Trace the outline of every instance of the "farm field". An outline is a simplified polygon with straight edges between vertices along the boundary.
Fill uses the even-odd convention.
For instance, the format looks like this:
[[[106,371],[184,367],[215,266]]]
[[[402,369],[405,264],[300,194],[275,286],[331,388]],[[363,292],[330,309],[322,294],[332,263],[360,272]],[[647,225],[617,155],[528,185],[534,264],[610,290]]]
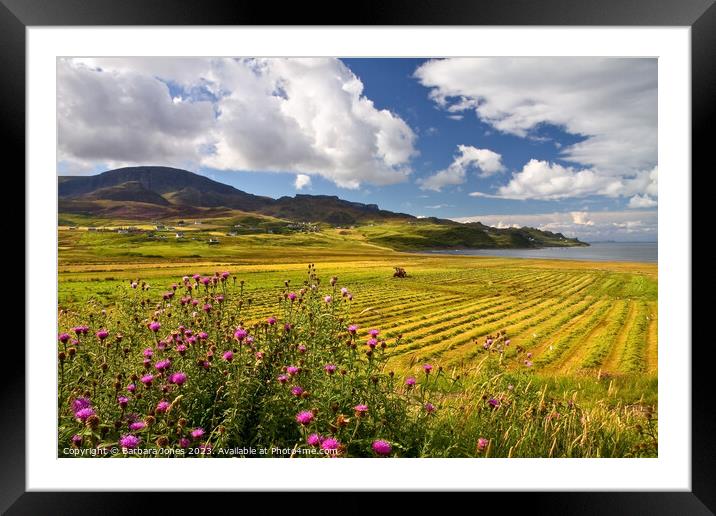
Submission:
[[[145,295],[156,299],[187,275],[213,276],[218,272],[228,272],[241,286],[241,326],[259,328],[264,321],[285,311],[287,289],[298,288],[306,281],[307,271],[325,283],[332,277],[353,296],[351,302],[332,291],[341,310],[340,323],[357,325],[361,336],[370,328],[378,329],[387,346],[380,370],[402,380],[418,375],[424,363],[439,368],[444,384],[440,398],[443,405],[476,403],[469,393],[479,389],[489,360],[507,378],[520,378],[526,389],[537,389],[545,397],[580,403],[608,420],[629,421],[637,417],[632,411],[657,411],[657,264],[534,260],[400,253],[334,234],[304,234],[287,237],[296,245],[257,245],[265,236],[247,236],[240,245],[213,247],[191,242],[190,258],[177,258],[175,253],[165,252],[174,242],[133,242],[135,256],[118,257],[127,244],[123,234],[60,232],[58,299],[60,309],[79,313],[104,309],[109,315],[126,295],[131,282],[146,283]],[[519,439],[508,447],[491,451],[496,456],[546,456],[550,449],[518,448]],[[628,452],[602,449],[578,452],[566,445],[565,456],[622,456]],[[393,267],[405,267],[409,277],[393,278]],[[488,339],[501,343],[495,348]],[[469,450],[456,456],[470,456]]]

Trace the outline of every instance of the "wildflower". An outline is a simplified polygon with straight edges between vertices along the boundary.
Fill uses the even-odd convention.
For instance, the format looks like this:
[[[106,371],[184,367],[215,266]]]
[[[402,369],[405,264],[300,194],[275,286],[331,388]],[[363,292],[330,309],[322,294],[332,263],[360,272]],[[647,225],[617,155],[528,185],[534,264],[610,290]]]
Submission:
[[[429,414],[430,414],[436,411],[436,407],[432,404],[433,403],[427,402],[424,406],[425,411]]]
[[[332,301],[332,296],[328,295],[324,298],[325,303],[331,303]]]
[[[323,440],[323,439],[320,435],[316,433],[313,433],[308,436],[306,441],[308,445],[313,446],[319,446]]]
[[[79,447],[82,442],[82,436],[81,436],[78,434],[74,434],[71,439],[72,444],[77,447]]]
[[[334,364],[327,364],[324,366],[324,370],[330,375],[334,374],[337,368]]]
[[[277,379],[281,384],[285,384],[288,380],[289,379],[287,375],[282,375],[284,374],[280,375],[279,375]]]
[[[161,400],[157,405],[155,411],[155,412],[162,413],[166,412],[169,408],[170,407],[170,403],[169,402],[165,400]]]
[[[58,335],[58,340],[64,344],[68,342],[70,339],[71,338],[69,334],[67,333],[62,333]]]
[[[205,286],[206,286],[211,282],[211,278],[209,277],[202,277],[200,280],[201,283]]]
[[[346,287],[342,287],[340,290],[341,293],[344,298],[349,292],[347,288]]]
[[[416,383],[416,381],[415,377],[411,377],[413,376],[406,378],[405,383],[405,385],[409,387],[413,387]]]
[[[218,303],[223,303],[224,299],[224,295],[220,294],[216,296],[215,299]]]
[[[372,329],[368,332],[371,337],[375,337],[381,332],[377,329]]]
[[[139,444],[142,439],[138,437],[131,434],[121,436],[119,440],[119,444],[122,448],[131,449],[136,448]]]
[[[321,444],[321,449],[329,451],[334,451],[339,449],[341,443],[336,439],[332,437],[331,437],[324,439]]]
[[[506,339],[504,342],[505,346],[509,346],[511,342],[511,340],[510,339]]]
[[[175,349],[179,354],[183,356],[186,352],[188,348],[187,346],[183,344],[179,344]]]
[[[288,299],[293,302],[296,298],[297,297],[295,293],[292,292],[288,294]]]
[[[431,373],[430,372],[432,371],[433,367],[433,366],[429,364],[425,364],[422,366],[426,375]]]
[[[77,412],[83,409],[89,408],[91,407],[91,403],[89,399],[85,397],[80,397],[75,399],[72,403],[72,411]]]
[[[156,321],[153,321],[149,323],[148,327],[152,332],[156,333],[161,328],[161,324],[160,323]]]
[[[277,319],[275,317],[271,316],[272,317],[268,317],[266,321],[269,325],[274,325],[277,321]]]
[[[373,451],[378,455],[385,456],[389,455],[392,451],[392,445],[388,441],[381,439],[373,441],[372,446],[371,445]]]
[[[241,327],[238,327],[234,333],[234,338],[240,342],[241,342],[247,337],[248,333],[246,330]]]
[[[264,357],[265,353],[260,351],[255,353],[255,356],[257,360],[262,360]]]
[[[143,356],[147,358],[151,358],[153,355],[153,350],[150,348],[146,348],[143,352]]]
[[[355,335],[359,327],[358,326],[358,325],[353,324],[348,326],[348,332]]]
[[[197,335],[200,340],[206,340],[208,337],[208,333],[207,333],[203,331],[201,333],[200,331]]]
[[[532,354],[530,351],[529,353],[527,353],[526,357],[528,358],[526,359],[530,359],[532,358]]]
[[[488,404],[489,404],[491,408],[495,409],[499,407],[501,404],[499,400],[493,397],[488,400]]]
[[[96,334],[97,337],[102,341],[108,337],[109,333],[106,329],[100,329]]]
[[[212,307],[212,305],[208,303],[205,303],[202,308],[206,313],[209,313],[211,311]]]
[[[224,280],[228,279],[228,278],[230,275],[231,274],[227,271],[221,273],[221,279]]]
[[[478,439],[477,444],[477,448],[479,452],[480,452],[484,451],[487,447],[489,443],[489,440],[482,437]]]
[[[370,338],[366,343],[371,349],[374,349],[377,345],[378,341],[374,338]]]
[[[290,365],[292,366],[286,366],[286,372],[291,376],[293,376],[299,373],[300,371],[300,369],[298,367]]]
[[[298,346],[297,349],[299,353],[305,353],[307,349],[305,345],[302,344]]]
[[[368,406],[364,404],[359,404],[354,407],[354,409],[356,417],[360,417],[367,413],[368,411]]]
[[[197,283],[201,279],[201,275],[199,274],[196,274],[192,275],[192,277]]]
[[[533,366],[533,362],[528,360],[525,360],[524,363],[524,365],[528,367],[532,367]]]
[[[303,394],[304,390],[299,386],[295,386],[291,388],[291,392],[294,396],[299,397]]]
[[[330,280],[330,284],[331,286],[335,286],[338,280],[337,276],[332,276]]]
[[[223,353],[222,357],[225,361],[230,362],[233,360],[233,352],[230,350],[228,350]]]
[[[158,361],[155,365],[155,368],[159,371],[163,371],[169,368],[172,362],[168,359]]]
[[[132,383],[133,384],[129,384],[126,389],[127,389],[128,392],[132,393],[136,391],[136,385]]]
[[[186,373],[182,372],[174,372],[170,377],[169,382],[179,386],[183,385],[186,381],[187,377]]]
[[[146,386],[149,387],[151,386],[154,379],[154,375],[148,374],[144,376],[139,380]]]
[[[190,440],[187,438],[180,438],[178,442],[180,448],[187,448],[190,444]]]
[[[78,422],[86,422],[88,418],[95,415],[94,409],[90,407],[86,407],[76,411],[74,415]]]
[[[314,418],[314,414],[310,411],[302,411],[297,414],[295,418],[298,423],[304,426],[308,425],[312,422]]]
[[[205,434],[205,430],[201,427],[197,427],[191,431],[191,435],[193,439],[199,439]]]
[[[129,428],[130,431],[138,431],[143,430],[147,426],[145,422],[143,421],[138,421],[130,423]]]
[[[284,326],[284,330],[287,332],[289,332],[293,327],[294,326],[290,323],[285,323]]]
[[[123,409],[127,407],[129,399],[125,396],[119,396],[117,399],[119,406]]]

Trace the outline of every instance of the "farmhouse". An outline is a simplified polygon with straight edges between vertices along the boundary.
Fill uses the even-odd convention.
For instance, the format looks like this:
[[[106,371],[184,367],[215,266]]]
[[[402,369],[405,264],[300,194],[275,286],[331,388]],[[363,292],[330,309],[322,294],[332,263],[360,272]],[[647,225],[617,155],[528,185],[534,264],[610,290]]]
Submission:
[[[184,232],[178,231],[180,232],[176,232],[175,237],[175,238],[179,239],[184,238]]]
[[[216,238],[211,238],[208,240],[208,244],[210,245],[214,245],[219,244],[219,240]]]

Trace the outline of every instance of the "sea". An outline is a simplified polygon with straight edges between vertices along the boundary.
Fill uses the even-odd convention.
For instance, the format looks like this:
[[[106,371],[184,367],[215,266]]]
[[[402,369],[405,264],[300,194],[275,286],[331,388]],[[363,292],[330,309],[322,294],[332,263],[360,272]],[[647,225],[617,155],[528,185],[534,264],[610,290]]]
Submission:
[[[594,261],[656,262],[658,254],[658,242],[595,242],[586,247],[550,247],[534,249],[462,249],[430,251],[439,254],[489,256],[502,257]]]

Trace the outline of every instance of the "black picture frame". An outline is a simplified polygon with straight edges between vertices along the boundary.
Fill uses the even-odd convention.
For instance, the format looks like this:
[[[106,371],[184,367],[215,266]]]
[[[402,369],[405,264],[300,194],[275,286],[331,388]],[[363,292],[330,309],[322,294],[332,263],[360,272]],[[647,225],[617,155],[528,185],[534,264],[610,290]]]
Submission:
[[[25,169],[25,30],[27,26],[158,25],[459,25],[646,26],[687,26],[691,28],[692,90],[692,169],[706,168],[712,145],[707,124],[713,124],[716,86],[716,7],[713,0],[517,0],[494,2],[471,0],[432,2],[425,0],[367,1],[351,6],[296,3],[275,5],[264,2],[218,2],[211,0],[0,0],[0,95],[2,136],[6,147],[5,158],[12,157],[15,170]],[[552,514],[713,514],[716,510],[715,469],[716,457],[716,425],[713,418],[716,408],[708,379],[712,363],[710,343],[687,334],[678,345],[692,348],[692,490],[688,492],[480,493],[491,498],[479,504],[486,510],[492,505]],[[161,503],[163,513],[220,507],[230,495],[212,494],[211,507],[204,497],[183,493],[162,494],[25,492],[25,450],[31,443],[25,443],[25,354],[15,353],[11,367],[4,367],[0,409],[2,436],[0,440],[0,509],[8,514],[118,514],[138,510],[145,513],[152,501]],[[359,512],[366,502],[358,493],[347,493],[338,501],[325,504],[326,510]],[[415,494],[411,506],[426,511],[434,498]],[[286,495],[271,494],[279,508]],[[26,195],[31,195],[32,185],[27,185]],[[25,324],[31,324],[26,311]]]

